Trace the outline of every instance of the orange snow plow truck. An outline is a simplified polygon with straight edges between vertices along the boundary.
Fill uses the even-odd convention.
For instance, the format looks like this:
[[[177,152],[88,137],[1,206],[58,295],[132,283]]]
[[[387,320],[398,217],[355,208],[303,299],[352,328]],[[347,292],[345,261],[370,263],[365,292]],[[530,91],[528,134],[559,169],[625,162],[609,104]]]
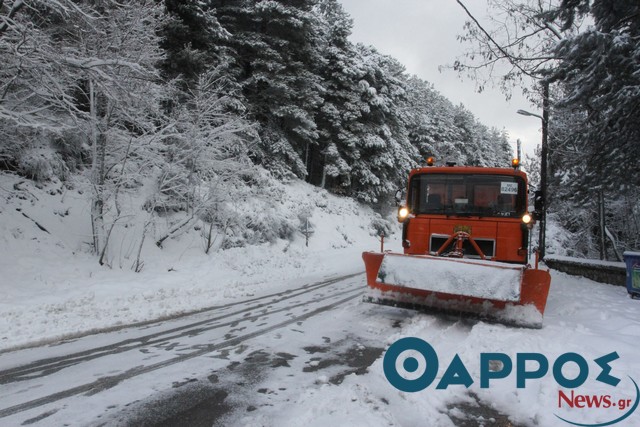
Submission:
[[[518,160],[513,160],[513,168],[462,167],[451,164],[435,167],[433,159],[429,158],[426,166],[412,170],[409,176],[406,203],[398,208],[398,219],[402,224],[402,238],[403,254],[387,251],[363,253],[369,290],[364,299],[371,302],[430,311],[467,314],[483,319],[521,326],[540,328],[550,286],[549,272],[538,268],[537,252],[533,268],[529,263],[528,239],[534,220],[527,208],[528,184],[526,174],[518,169]]]

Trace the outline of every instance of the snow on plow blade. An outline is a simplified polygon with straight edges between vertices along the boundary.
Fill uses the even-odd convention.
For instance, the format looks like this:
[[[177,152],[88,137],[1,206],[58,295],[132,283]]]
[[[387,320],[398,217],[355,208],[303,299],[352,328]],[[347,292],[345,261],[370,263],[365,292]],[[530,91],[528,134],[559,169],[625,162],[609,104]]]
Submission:
[[[423,255],[406,255],[390,253],[364,252],[367,280],[370,291],[365,298],[369,301],[382,304],[407,307],[428,311],[437,311],[468,314],[477,317],[515,325],[538,328],[542,327],[542,320],[550,284],[550,276],[548,272],[517,265],[488,261],[448,258]]]

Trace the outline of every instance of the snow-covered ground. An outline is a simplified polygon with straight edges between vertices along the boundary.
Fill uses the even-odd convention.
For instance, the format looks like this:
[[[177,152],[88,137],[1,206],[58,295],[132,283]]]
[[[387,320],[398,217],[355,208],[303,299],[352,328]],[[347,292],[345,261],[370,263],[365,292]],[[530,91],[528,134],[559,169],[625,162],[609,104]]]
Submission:
[[[90,233],[89,208],[85,195],[77,190],[65,190],[59,184],[37,188],[31,183],[10,175],[0,175],[0,350],[100,329],[161,318],[251,296],[269,293],[279,289],[299,277],[311,281],[317,278],[363,270],[361,251],[380,249],[372,222],[381,220],[380,216],[351,200],[341,199],[315,187],[298,182],[286,186],[286,192],[280,203],[278,214],[285,215],[304,204],[312,215],[309,222],[313,230],[307,248],[304,235],[297,233],[294,240],[216,251],[205,255],[200,230],[193,230],[179,237],[165,242],[162,249],[155,246],[151,237],[146,239],[143,254],[144,267],[141,273],[132,272],[136,249],[121,248],[111,262],[112,268],[99,265],[97,257],[89,252]],[[132,246],[125,230],[121,245]]]
[[[558,416],[585,426],[612,421],[629,411],[638,398],[633,381],[640,382],[640,301],[628,298],[626,289],[552,272],[552,284],[542,329],[532,330],[406,311],[392,334],[384,325],[401,310],[354,301],[308,328],[310,342],[323,339],[322,330],[348,329],[385,349],[402,337],[418,337],[430,343],[438,354],[439,368],[436,380],[425,390],[414,393],[400,392],[391,385],[383,373],[383,355],[376,359],[364,375],[348,374],[340,384],[330,383],[322,373],[314,382],[298,384],[277,370],[266,373],[261,385],[265,390],[284,390],[261,410],[231,415],[228,421],[234,425],[323,426],[327,425],[414,426],[493,425],[491,410],[504,414],[516,425],[541,427],[567,425]],[[306,248],[303,236],[291,241],[204,254],[197,233],[189,233],[159,249],[148,247],[143,272],[134,274],[127,259],[110,269],[98,265],[95,257],[86,252],[88,209],[72,194],[48,194],[46,189],[27,188],[32,195],[23,199],[13,197],[0,205],[0,350],[7,349],[99,329],[140,322],[281,290],[299,278],[302,283],[363,270],[360,252],[380,247],[370,228],[375,215],[351,201],[340,199],[298,182],[288,189],[292,202],[303,199],[314,207],[311,219],[315,232]],[[554,363],[565,353],[574,353],[588,361],[588,378],[575,390],[560,386],[553,374]],[[480,388],[481,353],[505,353],[513,362],[513,372],[505,378],[491,380],[489,388]],[[517,388],[517,358],[524,353],[540,353],[549,363],[548,372],[538,379],[527,379],[525,388]],[[474,382],[469,388],[454,384],[441,391],[435,388],[457,353]],[[617,405],[598,409],[568,405],[559,395],[561,390],[566,395],[608,397]],[[611,375],[621,380],[616,387],[597,380],[601,370],[594,360],[616,351],[619,358],[611,361]],[[615,425],[640,427],[640,409]],[[559,371],[569,380],[579,374],[576,363],[569,362]],[[1,186],[5,197],[16,182],[6,179]],[[538,362],[526,362],[524,369],[535,372]],[[391,238],[388,248],[398,249],[398,241]],[[472,407],[486,408],[477,412],[463,409]],[[505,367],[494,363],[493,370]],[[50,232],[43,232],[35,221]]]

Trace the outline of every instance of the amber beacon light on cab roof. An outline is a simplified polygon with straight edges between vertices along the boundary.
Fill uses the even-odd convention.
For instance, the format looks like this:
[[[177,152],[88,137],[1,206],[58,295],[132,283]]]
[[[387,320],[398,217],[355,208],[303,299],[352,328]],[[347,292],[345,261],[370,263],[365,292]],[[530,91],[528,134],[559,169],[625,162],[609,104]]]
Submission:
[[[435,160],[429,157],[426,166],[414,169],[409,174],[406,201],[398,208],[398,219],[402,224],[402,238],[403,254],[387,251],[363,253],[369,290],[364,299],[375,303],[408,307],[428,311],[440,311],[463,314],[504,323],[530,327],[541,327],[550,284],[549,272],[538,268],[537,252],[533,251],[533,266],[530,262],[529,235],[534,224],[534,215],[528,211],[528,184],[526,174],[520,170],[518,159],[513,159],[511,168],[467,167],[449,163],[444,166],[435,166]]]

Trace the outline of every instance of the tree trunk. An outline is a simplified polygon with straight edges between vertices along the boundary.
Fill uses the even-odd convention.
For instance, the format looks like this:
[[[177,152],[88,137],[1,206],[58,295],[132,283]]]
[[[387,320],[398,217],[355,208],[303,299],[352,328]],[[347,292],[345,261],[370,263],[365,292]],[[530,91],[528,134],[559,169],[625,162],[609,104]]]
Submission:
[[[599,224],[600,256],[601,260],[607,260],[606,247],[606,241],[605,232],[606,226],[605,219],[605,215],[604,196],[602,190],[599,190],[598,195]]]
[[[107,138],[105,129],[100,126],[98,117],[96,93],[93,81],[90,81],[90,103],[91,125],[91,138],[92,154],[91,175],[90,179],[92,186],[91,216],[94,252],[100,256],[100,264],[102,265],[104,261],[104,253],[106,242],[103,242],[104,230],[104,204],[105,162]]]
[[[91,120],[90,145],[92,149],[91,164],[91,171],[90,180],[92,187],[91,212],[91,222],[93,238],[93,245],[94,253],[98,254],[100,245],[99,220],[102,211],[101,202],[98,196],[97,186],[99,165],[98,162],[98,139],[97,116],[94,85],[93,80],[89,81],[90,114]]]

